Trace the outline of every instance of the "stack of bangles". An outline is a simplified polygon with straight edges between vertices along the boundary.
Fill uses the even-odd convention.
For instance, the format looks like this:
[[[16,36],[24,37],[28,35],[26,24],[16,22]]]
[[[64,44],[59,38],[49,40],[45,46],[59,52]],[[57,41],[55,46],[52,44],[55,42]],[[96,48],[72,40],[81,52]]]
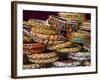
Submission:
[[[57,45],[49,46],[46,48],[49,50],[54,50],[58,53],[65,53],[78,52],[81,48],[81,46],[77,44],[75,44],[71,42],[65,42]],[[74,47],[73,48],[73,46],[74,46]]]
[[[68,57],[71,59],[75,60],[79,60],[83,61],[86,60],[90,60],[91,59],[91,55],[90,52],[78,52],[76,53],[72,53],[68,54]]]
[[[48,63],[52,63],[58,60],[59,58],[57,54],[58,53],[52,52],[48,53],[46,53],[36,54],[28,55],[29,61],[31,61],[33,63],[44,64]]]
[[[23,64],[23,69],[34,69],[39,68],[43,66],[42,64],[25,64],[24,66]]]
[[[31,43],[33,44],[29,43],[27,44],[23,44],[23,53],[26,54],[41,53],[44,51],[45,48],[45,45],[40,43]]]

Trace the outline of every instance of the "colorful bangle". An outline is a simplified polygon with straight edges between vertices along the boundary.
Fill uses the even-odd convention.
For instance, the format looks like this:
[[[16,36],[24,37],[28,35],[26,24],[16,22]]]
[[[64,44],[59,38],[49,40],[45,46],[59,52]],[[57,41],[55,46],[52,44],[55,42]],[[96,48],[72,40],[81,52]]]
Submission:
[[[46,46],[44,44],[38,43],[31,43],[25,44],[24,42],[23,47],[25,49],[42,49]]]
[[[38,54],[43,52],[45,50],[43,49],[23,49],[23,54],[36,54],[37,53]]]
[[[73,43],[70,42],[65,42],[63,43],[51,46],[48,46],[47,49],[50,50],[55,50],[69,46]]]
[[[52,40],[61,40],[66,39],[61,35],[46,35],[35,33],[33,33],[33,40],[40,43],[44,43],[49,41]]]
[[[90,44],[90,35],[86,33],[80,32],[74,32],[68,35],[68,37],[69,41],[78,43],[85,44]]]
[[[57,56],[57,53],[53,52],[49,52],[51,53],[46,53],[36,54],[28,55],[29,58],[34,59],[40,59],[49,58]]]
[[[52,63],[58,60],[60,58],[56,57],[52,57],[54,58],[46,59],[40,59],[42,60],[36,59],[38,60],[29,59],[29,61],[40,64]]]

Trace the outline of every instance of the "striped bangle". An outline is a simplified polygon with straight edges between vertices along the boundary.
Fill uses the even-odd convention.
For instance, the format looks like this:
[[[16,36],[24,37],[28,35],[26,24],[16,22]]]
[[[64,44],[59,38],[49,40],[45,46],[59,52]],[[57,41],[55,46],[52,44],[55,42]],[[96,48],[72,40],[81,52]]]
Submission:
[[[29,59],[29,61],[40,64],[52,63],[58,60],[60,58],[56,57],[52,57],[54,58],[42,59],[41,60],[37,59],[38,60]]]
[[[29,58],[34,59],[40,59],[49,58],[57,56],[57,53],[53,52],[49,52],[51,53],[46,53],[36,54],[28,55]]]
[[[69,42],[65,42],[63,43],[51,46],[48,46],[47,49],[50,50],[54,50],[66,47],[71,45],[73,43]]]

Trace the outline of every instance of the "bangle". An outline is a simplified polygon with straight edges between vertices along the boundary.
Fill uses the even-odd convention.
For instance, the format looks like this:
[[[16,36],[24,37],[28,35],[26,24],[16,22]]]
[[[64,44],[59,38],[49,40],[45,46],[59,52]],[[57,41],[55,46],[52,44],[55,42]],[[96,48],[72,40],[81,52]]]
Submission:
[[[29,44],[31,43],[25,44],[24,42],[23,47],[25,49],[42,49],[46,46],[43,44],[39,43],[35,43]]]
[[[63,41],[48,41],[47,45],[55,45],[60,44],[65,42]]]
[[[90,35],[86,33],[80,32],[73,32],[73,33],[68,35],[68,37],[69,41],[79,43],[86,44],[90,44]]]
[[[40,68],[42,66],[39,64],[25,64],[27,65],[23,65],[23,69],[31,69]]]
[[[51,53],[46,53],[36,54],[28,55],[29,58],[34,59],[40,59],[49,58],[57,56],[57,53],[53,52],[49,52]]]
[[[38,54],[43,52],[45,50],[43,49],[23,49],[23,54],[36,54],[37,53]]]
[[[37,59],[33,60],[34,59],[29,59],[29,61],[40,64],[52,63],[58,60],[59,58],[57,56],[52,58],[46,59],[40,59],[42,60]]]
[[[90,60],[91,58],[90,52],[80,52],[76,53],[71,53],[67,56],[70,58],[74,60]]]
[[[37,33],[50,35],[57,35],[58,33],[56,31],[47,29],[35,27],[32,27],[32,33]]]
[[[62,35],[45,35],[43,34],[33,33],[33,40],[40,43],[44,43],[49,41],[52,40],[57,40],[55,41],[65,39]]]
[[[80,45],[73,45],[76,47],[69,47],[58,49],[57,48],[56,52],[61,53],[68,53],[77,52],[81,49]]]
[[[66,47],[71,45],[73,43],[69,42],[65,42],[63,43],[51,46],[48,46],[47,49],[50,50],[54,50]]]
[[[60,62],[58,61],[53,63],[54,66],[57,67],[75,67],[80,65],[82,63],[79,61],[72,61],[72,59],[69,63],[69,61],[64,62]]]
[[[26,22],[33,27],[35,26],[43,28],[49,28],[47,27],[48,23],[47,25],[46,21],[35,19],[30,19]]]

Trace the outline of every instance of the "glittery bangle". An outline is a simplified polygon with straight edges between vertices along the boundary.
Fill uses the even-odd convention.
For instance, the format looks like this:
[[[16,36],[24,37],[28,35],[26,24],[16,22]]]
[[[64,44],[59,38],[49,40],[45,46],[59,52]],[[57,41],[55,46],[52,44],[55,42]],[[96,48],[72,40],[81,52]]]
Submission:
[[[57,35],[58,33],[56,31],[43,28],[33,27],[32,28],[32,33],[37,33],[50,35]]]
[[[56,57],[52,57],[54,58],[42,59],[40,60],[36,59],[38,60],[29,59],[29,61],[40,64],[51,63],[52,63],[58,60],[60,58]]]
[[[90,52],[79,52],[75,53],[71,53],[67,56],[70,58],[74,60],[90,60],[91,58]]]
[[[81,49],[80,45],[73,45],[76,47],[69,47],[58,49],[57,48],[56,52],[61,53],[68,53],[77,52]]]
[[[33,40],[40,43],[44,43],[49,41],[52,40],[57,40],[55,41],[60,40],[66,39],[61,35],[47,35],[35,33],[33,33]]]
[[[23,49],[23,54],[36,54],[37,53],[38,54],[43,52],[45,50],[43,49]]]
[[[44,44],[38,43],[31,43],[25,44],[24,42],[23,47],[25,49],[42,49],[46,46]]]
[[[42,66],[39,64],[25,64],[27,65],[23,65],[23,69],[31,69],[40,68]]]
[[[86,33],[80,32],[74,32],[68,35],[68,37],[69,41],[79,43],[86,44],[90,44],[90,35]]]
[[[40,59],[43,58],[41,59],[48,58],[49,58],[57,56],[57,53],[53,52],[49,52],[51,53],[46,53],[36,54],[28,55],[29,58],[34,59]]]
[[[70,42],[65,42],[63,43],[51,46],[48,46],[47,49],[50,50],[55,50],[69,46],[73,43]]]

